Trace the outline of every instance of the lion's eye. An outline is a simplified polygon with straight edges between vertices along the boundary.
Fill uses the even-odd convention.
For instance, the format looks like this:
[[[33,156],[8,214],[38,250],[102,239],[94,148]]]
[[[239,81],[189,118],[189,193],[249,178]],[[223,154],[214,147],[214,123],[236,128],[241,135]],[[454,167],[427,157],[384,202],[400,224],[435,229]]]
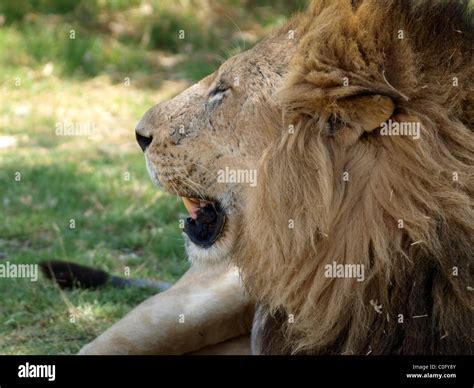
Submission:
[[[224,85],[220,84],[222,85],[219,85],[215,88],[209,93],[207,103],[210,104],[215,104],[220,102],[228,92],[229,88]]]

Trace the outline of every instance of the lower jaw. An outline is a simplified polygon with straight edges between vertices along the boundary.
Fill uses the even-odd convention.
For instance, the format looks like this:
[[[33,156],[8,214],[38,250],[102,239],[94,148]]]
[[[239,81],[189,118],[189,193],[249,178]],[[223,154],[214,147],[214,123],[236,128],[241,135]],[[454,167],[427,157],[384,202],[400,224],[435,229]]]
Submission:
[[[226,223],[226,215],[220,204],[218,202],[208,201],[199,201],[192,199],[184,198],[183,201],[190,215],[186,220],[184,228],[184,231],[192,243],[201,248],[207,249],[213,246],[221,236]]]
[[[228,244],[221,242],[224,240],[218,240],[215,244],[208,248],[203,248],[195,244],[191,241],[187,235],[185,235],[185,247],[187,259],[192,263],[200,264],[209,264],[213,266],[221,264],[227,265],[230,261],[230,256],[229,252],[227,248]]]

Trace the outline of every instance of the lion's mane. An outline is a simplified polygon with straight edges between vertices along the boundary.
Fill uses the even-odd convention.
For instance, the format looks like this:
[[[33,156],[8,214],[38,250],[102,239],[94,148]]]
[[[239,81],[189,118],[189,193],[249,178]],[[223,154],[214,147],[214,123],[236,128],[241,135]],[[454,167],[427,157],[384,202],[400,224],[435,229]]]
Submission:
[[[267,317],[261,323],[261,351],[265,353],[358,354],[473,354],[473,348],[474,168],[473,101],[473,24],[468,2],[417,2],[381,0],[357,1],[314,1],[308,11],[290,21],[300,45],[276,98],[282,113],[282,123],[269,116],[267,132],[269,145],[260,160],[257,187],[249,190],[240,242],[235,255],[248,289],[257,298]],[[394,102],[388,118],[397,122],[419,122],[421,129],[419,140],[409,136],[382,136],[379,128],[370,131],[363,125],[371,114],[376,120],[380,99]],[[365,281],[325,277],[325,266],[334,262],[341,264],[362,264],[365,268]]]

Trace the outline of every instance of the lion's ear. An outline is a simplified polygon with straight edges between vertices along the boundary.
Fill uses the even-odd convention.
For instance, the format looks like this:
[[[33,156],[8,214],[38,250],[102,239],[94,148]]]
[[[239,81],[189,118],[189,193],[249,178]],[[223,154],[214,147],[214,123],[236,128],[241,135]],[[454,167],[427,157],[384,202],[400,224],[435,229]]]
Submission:
[[[365,133],[369,133],[377,129],[392,116],[395,109],[395,105],[391,97],[382,95],[374,94],[372,95],[359,95],[342,99],[337,101],[337,116],[338,126],[332,129],[331,135],[335,137],[338,141],[345,144],[352,143],[358,139]]]
[[[378,128],[391,117],[395,109],[395,105],[393,101],[390,97],[379,95],[373,95],[371,96],[366,96],[358,97],[355,109],[354,108],[355,116],[354,121],[359,124],[365,132],[370,132]]]

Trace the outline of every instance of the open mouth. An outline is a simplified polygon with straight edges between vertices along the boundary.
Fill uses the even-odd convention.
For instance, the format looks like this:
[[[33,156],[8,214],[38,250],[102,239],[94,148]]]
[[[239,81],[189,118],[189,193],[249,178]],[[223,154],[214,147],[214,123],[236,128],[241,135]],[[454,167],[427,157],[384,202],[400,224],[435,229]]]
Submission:
[[[186,220],[184,228],[184,231],[193,243],[201,247],[206,248],[212,246],[221,235],[226,221],[225,213],[219,203],[215,201],[201,200],[192,198],[182,197],[183,202],[190,216]]]

